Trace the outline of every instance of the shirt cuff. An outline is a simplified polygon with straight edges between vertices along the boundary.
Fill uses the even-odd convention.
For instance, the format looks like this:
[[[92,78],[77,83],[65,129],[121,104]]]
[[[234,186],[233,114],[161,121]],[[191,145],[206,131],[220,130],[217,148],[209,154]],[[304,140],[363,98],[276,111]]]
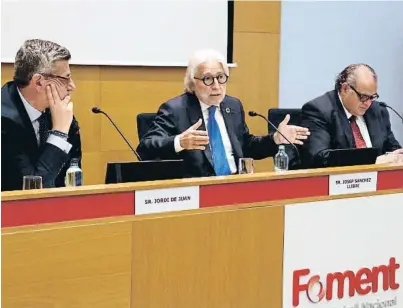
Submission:
[[[180,142],[180,135],[176,135],[178,136],[175,136],[174,141],[175,152],[178,153],[182,151],[183,150],[185,149],[181,147]]]
[[[48,143],[52,144],[60,149],[67,154],[68,154],[72,147],[72,145],[68,142],[66,141],[62,138],[58,136],[52,135],[50,135],[47,140],[47,144]]]

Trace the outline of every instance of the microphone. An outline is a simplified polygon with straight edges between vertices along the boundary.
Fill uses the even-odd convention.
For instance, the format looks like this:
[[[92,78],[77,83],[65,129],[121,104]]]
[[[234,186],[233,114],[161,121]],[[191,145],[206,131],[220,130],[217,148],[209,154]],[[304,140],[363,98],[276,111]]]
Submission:
[[[268,124],[286,140],[293,146],[296,151],[297,155],[298,163],[300,166],[301,164],[300,154],[298,149],[295,144],[291,143],[289,139],[282,134],[275,125],[264,116],[253,111],[249,111],[248,114],[249,116],[254,117],[258,116],[259,117],[263,118]]]
[[[403,123],[403,117],[393,108],[387,104],[383,102],[379,102],[380,106],[391,109],[402,121]]]
[[[98,114],[100,113],[105,115],[113,125],[118,132],[125,141],[129,147],[135,155],[139,161],[143,161],[142,160],[140,156],[130,143],[117,126],[114,122],[109,116],[106,112],[102,111],[99,107],[94,107],[93,106],[92,111],[94,114]]]

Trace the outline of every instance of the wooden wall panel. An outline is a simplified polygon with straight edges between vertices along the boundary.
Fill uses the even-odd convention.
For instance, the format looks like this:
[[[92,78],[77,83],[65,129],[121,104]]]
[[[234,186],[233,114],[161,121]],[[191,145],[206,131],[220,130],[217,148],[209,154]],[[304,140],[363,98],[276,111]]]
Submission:
[[[101,100],[100,91],[100,84],[99,80],[100,76],[100,67],[96,66],[72,66],[71,69],[73,79],[76,85],[76,91],[73,93],[72,98],[75,116],[79,122],[82,141],[82,149],[84,153],[91,152],[98,152],[101,148],[101,136],[99,132],[101,128],[101,119],[99,115],[97,116],[91,112],[92,106],[98,106]]]
[[[175,217],[142,219],[133,222],[133,247],[139,247],[133,250],[132,269],[132,294],[133,298],[131,308],[173,307],[177,308],[198,307],[220,308],[247,307],[262,307],[281,308],[282,274],[284,215],[284,207],[270,207],[241,209],[230,211],[184,215],[179,214]]]
[[[129,153],[127,146],[103,115],[91,114],[91,107],[97,105],[109,113],[134,146],[138,144],[136,115],[141,112],[155,112],[161,103],[183,92],[183,81],[185,68],[139,67],[73,66],[72,73],[77,86],[77,90],[72,97],[76,116],[80,123],[83,146],[83,167],[85,184],[96,184],[104,182],[105,159],[116,161],[122,158],[126,160],[136,160]],[[278,102],[280,28],[281,14],[281,2],[271,1],[236,1],[234,16],[234,61],[238,63],[238,67],[231,69],[231,78],[228,85],[228,94],[239,97],[242,101],[246,110],[254,110],[267,114],[268,108],[277,106]],[[261,119],[246,119],[252,133],[264,135],[267,131],[267,126]],[[2,64],[2,84],[12,79],[13,69],[11,64]],[[272,170],[272,159],[267,159],[256,162],[256,172]]]
[[[25,307],[36,308],[67,307],[71,308],[102,307],[129,307],[130,303],[131,249],[131,223],[108,223],[96,225],[92,222],[86,224],[79,222],[69,227],[63,228],[63,223],[29,228],[12,228],[2,230],[2,307],[21,308]]]
[[[1,66],[1,82],[2,86],[7,82],[12,80],[13,76],[13,65],[11,64],[6,64],[2,63]]]
[[[235,8],[235,13],[234,17],[235,21],[234,26],[234,32],[245,32],[252,33],[250,32],[273,33],[280,33],[281,17],[281,1],[236,1]]]
[[[104,183],[106,171],[106,167],[108,162],[125,162],[136,161],[136,157],[130,149],[128,150],[115,151],[95,152],[83,152],[83,164],[87,170],[91,170],[91,174],[92,178],[96,178],[100,179],[100,182]],[[84,173],[84,182],[87,183],[92,179],[88,179],[88,173]]]

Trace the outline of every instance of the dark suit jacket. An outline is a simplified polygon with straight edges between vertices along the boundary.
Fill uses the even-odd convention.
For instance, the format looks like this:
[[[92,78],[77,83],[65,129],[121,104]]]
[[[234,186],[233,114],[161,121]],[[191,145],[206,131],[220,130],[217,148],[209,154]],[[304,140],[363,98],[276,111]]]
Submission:
[[[1,92],[1,161],[2,165],[1,172],[1,191],[16,190],[22,189],[22,179],[24,175],[42,175],[43,187],[57,187],[64,186],[64,179],[66,171],[70,165],[70,158],[81,158],[81,144],[78,124],[75,118],[70,128],[68,142],[73,145],[68,155],[57,147],[47,143],[39,148],[36,137],[31,121],[18,93],[15,82],[9,82],[2,87]]]
[[[309,128],[311,135],[302,148],[303,163],[306,168],[313,167],[325,167],[327,164],[327,158],[329,153],[329,149],[337,149],[354,148],[355,144],[351,126],[338,95],[337,91],[333,90],[305,104],[302,109],[301,120],[301,126]],[[369,133],[373,147],[378,149],[378,154],[381,155],[388,151],[392,151],[401,147],[391,131],[391,126],[388,112],[386,108],[380,106],[378,102],[373,102],[371,106],[366,112],[364,117]]]
[[[180,134],[194,124],[201,118],[204,122],[199,129],[206,130],[205,125],[200,104],[196,96],[188,93],[185,93],[172,99],[165,103],[160,107],[156,118],[147,134],[141,140],[137,150],[143,160],[166,159],[184,159],[186,167],[185,177],[191,177],[210,176],[215,175],[212,162],[212,153],[208,146],[205,151],[195,150],[184,150],[178,153],[175,152],[174,141],[175,136]],[[274,156],[277,152],[277,146],[274,141],[272,134],[259,137],[251,135],[245,122],[245,114],[241,102],[236,98],[230,96],[226,96],[220,106],[232,146],[236,165],[238,162],[239,158],[247,157],[257,159],[261,159],[270,156]],[[225,111],[229,109],[229,113]]]

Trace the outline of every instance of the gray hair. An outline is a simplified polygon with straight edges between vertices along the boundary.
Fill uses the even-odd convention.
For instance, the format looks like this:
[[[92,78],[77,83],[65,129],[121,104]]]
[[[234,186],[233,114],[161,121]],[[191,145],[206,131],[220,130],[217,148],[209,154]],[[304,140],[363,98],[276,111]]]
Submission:
[[[373,76],[375,81],[377,81],[377,75],[375,71],[372,67],[367,64],[360,63],[358,64],[352,64],[348,66],[340,73],[338,75],[336,78],[335,85],[335,90],[340,91],[342,84],[346,82],[354,87],[356,86],[356,71],[361,68],[366,68],[371,72]]]
[[[216,61],[220,63],[223,67],[225,74],[229,75],[229,69],[225,58],[222,54],[217,51],[210,49],[205,49],[197,51],[193,54],[189,60],[188,66],[185,74],[184,83],[185,91],[189,93],[194,93],[194,78],[197,71],[199,65],[206,62],[211,61]]]
[[[71,55],[68,49],[50,41],[36,39],[32,39],[24,42],[18,51],[16,55],[14,67],[15,70],[14,75],[14,80],[18,86],[23,87],[27,86],[31,80],[34,74],[38,73],[43,74],[51,73],[54,62],[60,60],[65,60],[67,61],[71,59]]]

